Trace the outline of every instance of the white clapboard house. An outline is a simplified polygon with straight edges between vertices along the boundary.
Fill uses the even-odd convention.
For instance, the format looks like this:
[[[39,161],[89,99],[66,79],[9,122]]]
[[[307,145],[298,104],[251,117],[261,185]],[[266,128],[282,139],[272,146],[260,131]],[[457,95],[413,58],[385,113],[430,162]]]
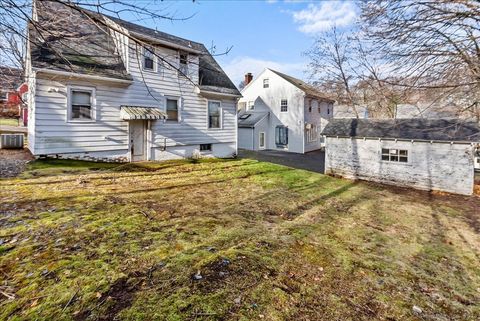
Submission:
[[[334,101],[326,97],[315,88],[298,79],[267,68],[254,79],[250,73],[245,76],[246,87],[241,91],[243,96],[239,101],[238,136],[238,147],[243,149],[254,150],[271,149],[299,153],[304,153],[322,148],[322,139],[321,132],[333,115],[333,105]]]
[[[204,45],[125,21],[81,9],[74,10],[60,3],[47,1],[35,1],[33,19],[39,22],[44,32],[33,26],[29,27],[29,43],[27,65],[27,75],[30,91],[28,98],[29,112],[29,124],[28,129],[29,147],[34,156],[53,155],[57,157],[117,161],[159,160],[186,157],[230,157],[236,154],[236,101],[242,95],[207,50]]]

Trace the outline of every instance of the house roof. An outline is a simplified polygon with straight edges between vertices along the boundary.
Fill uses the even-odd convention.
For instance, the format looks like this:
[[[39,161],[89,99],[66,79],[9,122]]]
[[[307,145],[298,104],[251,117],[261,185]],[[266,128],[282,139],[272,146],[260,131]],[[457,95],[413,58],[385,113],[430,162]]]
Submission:
[[[334,103],[334,100],[331,99],[327,97],[320,91],[316,88],[311,85],[308,84],[301,80],[296,78],[277,71],[273,70],[269,68],[269,70],[281,77],[295,86],[305,92],[307,96],[318,98],[318,99]]]
[[[258,123],[266,117],[269,113],[267,112],[243,112],[245,113],[240,114],[238,118],[238,127],[241,128],[254,128],[257,123]]]
[[[201,90],[234,95],[241,95],[237,89],[203,44],[185,39],[109,16],[103,16],[97,13],[83,9],[87,14],[77,11],[57,2],[45,1],[37,1],[37,14],[39,22],[42,26],[41,30],[30,25],[31,50],[32,64],[33,68],[41,68],[131,80],[132,78],[127,72],[109,31],[103,24],[103,17],[113,20],[131,33],[155,40],[164,45],[166,43],[195,50],[199,55],[199,86]],[[98,22],[102,19],[102,23],[95,23],[96,18]]]
[[[413,140],[436,141],[445,141],[480,142],[480,127],[478,123],[473,121],[465,121],[457,119],[422,119],[417,118],[413,119],[332,119],[321,133],[326,136],[355,137],[378,138],[400,139]]]

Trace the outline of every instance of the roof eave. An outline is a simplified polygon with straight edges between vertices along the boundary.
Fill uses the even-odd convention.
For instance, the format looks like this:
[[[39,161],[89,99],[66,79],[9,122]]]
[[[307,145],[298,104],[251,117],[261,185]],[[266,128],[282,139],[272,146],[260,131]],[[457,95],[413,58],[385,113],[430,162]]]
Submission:
[[[103,81],[110,82],[126,84],[132,84],[133,80],[129,79],[125,79],[103,76],[86,74],[56,70],[43,68],[32,68],[35,73],[40,74],[45,74],[49,75],[62,76],[70,78],[82,78],[86,79]]]
[[[130,34],[137,37],[154,43],[159,44],[175,49],[200,55],[201,54],[205,54],[205,52],[188,47],[176,44],[175,43],[163,40],[137,32],[133,31],[129,31]]]
[[[326,137],[345,138],[350,138],[348,139],[355,138],[359,139],[386,140],[396,140],[400,141],[417,142],[432,143],[430,142],[441,143],[445,143],[466,144],[474,144],[478,142],[476,141],[460,140],[436,140],[438,139],[432,140],[423,139],[407,138],[402,138],[380,137],[375,137],[377,136],[372,137],[364,136],[349,136],[341,135],[329,134],[325,134],[321,134]]]
[[[244,97],[240,94],[234,94],[217,92],[204,90],[200,89],[199,92],[200,95],[205,96],[215,96],[233,98],[239,98]]]

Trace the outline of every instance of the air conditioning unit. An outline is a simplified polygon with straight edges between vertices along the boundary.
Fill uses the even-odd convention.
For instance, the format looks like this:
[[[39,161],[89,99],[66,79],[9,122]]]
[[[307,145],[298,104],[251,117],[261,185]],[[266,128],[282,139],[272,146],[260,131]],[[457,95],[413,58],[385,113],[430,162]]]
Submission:
[[[0,148],[5,149],[22,149],[24,146],[24,135],[22,134],[1,134],[0,137]]]

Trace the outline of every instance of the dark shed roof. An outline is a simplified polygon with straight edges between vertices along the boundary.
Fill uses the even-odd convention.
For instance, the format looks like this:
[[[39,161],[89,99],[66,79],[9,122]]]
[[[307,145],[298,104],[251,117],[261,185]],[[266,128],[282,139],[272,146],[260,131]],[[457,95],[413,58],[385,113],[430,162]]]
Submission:
[[[57,2],[45,1],[37,1],[37,12],[39,21],[43,28],[39,30],[30,25],[31,49],[32,65],[36,68],[45,68],[57,70],[125,79],[132,79],[127,72],[122,60],[115,47],[114,41],[109,32],[102,24],[94,23],[91,18],[98,19],[104,18],[97,13],[83,9],[88,12],[88,16]],[[239,91],[208,51],[203,44],[178,37],[113,17],[106,16],[131,32],[151,38],[189,48],[199,52],[199,86],[201,90],[241,96]]]
[[[291,76],[282,73],[271,69],[268,70],[270,70],[279,76],[283,78],[298,88],[305,92],[307,96],[315,97],[316,98],[333,103],[335,101],[327,97],[320,91],[311,85],[308,84],[301,80]]]
[[[334,119],[330,121],[321,134],[328,136],[353,137],[382,138],[435,141],[447,141],[480,142],[480,127],[478,122],[455,119],[416,119]]]

